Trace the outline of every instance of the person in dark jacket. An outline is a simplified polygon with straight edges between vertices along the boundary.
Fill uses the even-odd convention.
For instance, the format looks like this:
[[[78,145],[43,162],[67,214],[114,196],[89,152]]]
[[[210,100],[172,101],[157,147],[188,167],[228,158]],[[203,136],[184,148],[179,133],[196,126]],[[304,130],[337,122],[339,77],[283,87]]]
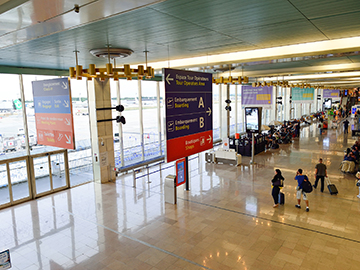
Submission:
[[[271,180],[273,188],[272,189],[272,194],[274,201],[274,205],[273,207],[275,208],[279,206],[279,197],[280,187],[284,186],[283,185],[284,178],[282,175],[281,171],[278,169],[276,169],[275,172],[274,178]]]

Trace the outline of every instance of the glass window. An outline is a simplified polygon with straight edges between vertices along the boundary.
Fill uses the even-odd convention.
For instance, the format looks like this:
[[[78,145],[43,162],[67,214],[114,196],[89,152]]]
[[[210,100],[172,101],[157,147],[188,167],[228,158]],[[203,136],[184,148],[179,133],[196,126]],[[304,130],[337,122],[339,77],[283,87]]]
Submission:
[[[233,136],[235,133],[235,124],[236,126],[235,118],[236,112],[235,107],[236,109],[235,102],[235,90],[236,86],[234,85],[230,85],[229,89],[229,93],[231,102],[230,104],[231,108],[230,115],[230,136]]]
[[[35,117],[34,104],[32,85],[32,81],[45,80],[54,79],[59,77],[53,76],[49,76],[27,75],[23,75],[23,82],[25,99],[28,130],[29,138],[29,143],[31,154],[49,151],[59,149],[55,147],[38,145],[37,142],[37,137]],[[25,135],[22,143],[22,147],[25,148]]]
[[[87,83],[86,79],[80,80],[71,79],[70,82],[72,101],[75,138],[75,145],[76,149],[68,151],[68,155],[70,174],[70,186],[75,186],[86,182],[93,181],[93,171],[90,136],[90,124],[88,107],[87,88]]]
[[[238,110],[237,113],[237,133],[239,133],[243,132],[243,117],[242,113],[241,98],[241,85],[238,85],[237,88],[237,100],[238,106],[237,105]]]
[[[75,143],[76,150],[68,150],[68,155],[70,174],[70,185],[72,186],[93,180],[93,175],[91,153],[90,135],[89,118],[87,98],[87,92],[86,79],[81,80],[71,80],[70,85],[72,100]],[[23,75],[23,80],[25,96],[27,120],[29,135],[29,143],[31,154],[39,153],[59,149],[56,147],[37,145],[35,114],[34,110],[32,84],[33,81],[55,79],[60,77],[53,76]]]
[[[157,82],[153,81],[141,81],[142,87],[142,98],[143,120],[143,126],[144,146],[145,160],[151,159],[161,155],[159,145],[158,123],[157,104]]]
[[[0,79],[2,83],[2,88],[0,102],[0,160],[26,155],[25,146],[25,138],[21,100],[19,79],[19,75],[7,74],[0,74]]]
[[[212,108],[213,112],[213,139],[214,141],[220,139],[220,114],[219,107],[220,93],[220,89],[219,85],[217,85],[213,84],[213,104]]]
[[[125,166],[133,164],[137,162],[141,161],[141,145],[140,134],[139,111],[138,84],[137,80],[120,80],[120,89],[121,103],[124,107],[122,114],[125,118],[126,124],[122,126],[123,135],[124,155],[124,164],[120,164],[120,166]],[[120,151],[119,147],[115,147],[115,159],[120,155]],[[118,133],[118,124],[113,124],[114,133]],[[111,97],[116,100],[116,92],[112,91],[115,95]],[[115,117],[116,113],[117,112],[113,112]]]

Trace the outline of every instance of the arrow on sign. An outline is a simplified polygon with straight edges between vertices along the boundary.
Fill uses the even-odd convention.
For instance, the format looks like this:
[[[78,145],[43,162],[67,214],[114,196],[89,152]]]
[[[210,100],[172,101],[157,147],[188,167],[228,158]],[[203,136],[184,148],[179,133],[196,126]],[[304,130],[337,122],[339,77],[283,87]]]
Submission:
[[[170,75],[169,73],[166,78],[167,83],[170,85],[170,82],[168,81],[173,81],[174,79],[169,77]]]
[[[69,105],[68,101],[64,100],[64,107],[69,107]]]
[[[212,115],[211,114],[211,109],[212,108],[208,107],[208,111],[205,112],[208,113],[208,116]]]
[[[209,134],[209,138],[208,136],[207,140],[210,144],[212,139],[212,138]]]
[[[66,82],[62,82],[62,87],[63,89],[67,89],[67,83]]]
[[[61,133],[60,133],[57,140],[60,141],[61,141],[61,140],[63,136]]]
[[[70,125],[71,124],[69,119],[65,118],[65,123],[66,125]]]
[[[67,136],[65,133],[66,141],[66,143],[69,144],[71,144],[71,136]]]

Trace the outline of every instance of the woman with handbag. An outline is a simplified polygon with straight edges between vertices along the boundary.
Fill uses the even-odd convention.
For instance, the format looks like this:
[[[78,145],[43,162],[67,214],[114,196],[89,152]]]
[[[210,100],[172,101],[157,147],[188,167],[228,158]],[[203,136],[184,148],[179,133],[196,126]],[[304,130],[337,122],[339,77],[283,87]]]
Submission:
[[[284,177],[283,177],[281,172],[280,169],[276,169],[275,172],[274,178],[271,180],[272,184],[272,195],[274,200],[274,204],[273,207],[275,208],[279,206],[279,198],[280,188],[284,186],[283,185]]]

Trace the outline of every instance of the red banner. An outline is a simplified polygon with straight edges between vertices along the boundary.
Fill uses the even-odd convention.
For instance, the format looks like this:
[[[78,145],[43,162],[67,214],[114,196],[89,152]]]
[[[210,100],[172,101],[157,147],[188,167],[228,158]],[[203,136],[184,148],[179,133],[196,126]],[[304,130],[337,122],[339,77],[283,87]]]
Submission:
[[[35,116],[37,129],[44,130],[55,130],[53,129],[64,131],[72,131],[72,115],[70,114],[60,114],[52,113],[54,114],[40,113],[36,113]]]
[[[167,149],[176,149],[176,151],[169,151],[167,154],[167,162],[173,161],[181,158],[185,156],[189,156],[209,149],[213,148],[212,129],[211,131],[207,131],[190,135],[172,139],[167,141]]]
[[[69,149],[73,149],[74,147],[74,138],[71,131],[67,132],[66,131],[48,130],[43,130],[37,129],[37,134],[38,142],[39,144],[52,146]]]

